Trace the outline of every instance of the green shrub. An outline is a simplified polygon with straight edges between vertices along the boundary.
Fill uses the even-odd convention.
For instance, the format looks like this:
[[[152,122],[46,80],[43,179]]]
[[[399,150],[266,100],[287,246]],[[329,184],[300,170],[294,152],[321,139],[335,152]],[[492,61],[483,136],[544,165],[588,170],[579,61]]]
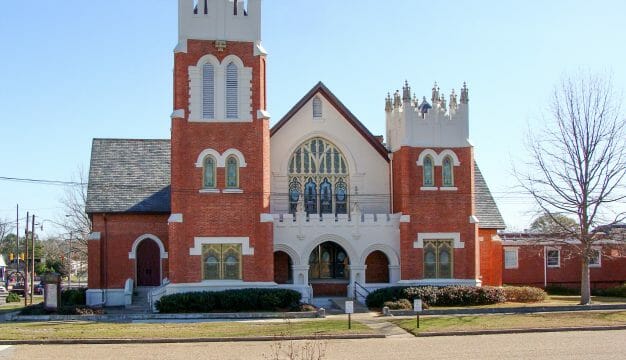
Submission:
[[[439,287],[429,286],[420,286],[418,287],[394,287],[379,289],[370,293],[366,299],[366,304],[372,308],[380,308],[388,301],[394,302],[402,299],[406,299],[411,303],[416,299],[421,299],[426,306],[461,306],[484,305],[506,302],[503,289],[494,287],[452,286]]]
[[[62,306],[79,306],[86,305],[86,288],[81,288],[77,289],[66,289],[61,292],[61,302]]]
[[[272,311],[299,310],[300,306],[301,294],[297,291],[285,289],[259,289],[251,288],[247,289],[228,290],[217,292],[192,292],[168,295],[164,296],[159,300],[155,304],[158,311],[162,313],[198,313],[222,311],[227,312],[254,311]]]
[[[592,291],[594,295],[600,296],[615,297],[626,297],[626,283],[619,286],[605,289],[597,289]]]
[[[547,297],[547,293],[542,289],[536,287],[526,286],[522,287],[512,286],[504,287],[504,293],[507,301],[516,302],[528,303],[533,302],[539,302],[545,300]]]
[[[21,297],[16,293],[9,293],[9,294],[6,299],[7,304],[8,303],[15,302],[19,302],[21,301]]]
[[[560,285],[548,285],[545,289],[546,293],[550,295],[580,295],[580,289],[567,287]]]
[[[393,301],[388,301],[383,304],[384,306],[389,308],[391,310],[412,310],[412,305],[410,301],[406,299],[399,299],[401,300]]]

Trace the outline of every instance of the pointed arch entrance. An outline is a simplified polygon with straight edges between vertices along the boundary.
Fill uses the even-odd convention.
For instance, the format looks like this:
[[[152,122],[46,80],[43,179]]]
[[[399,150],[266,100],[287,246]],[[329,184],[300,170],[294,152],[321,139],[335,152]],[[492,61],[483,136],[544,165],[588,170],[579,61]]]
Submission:
[[[160,247],[152,238],[144,238],[138,245],[136,249],[136,278],[137,286],[159,286],[161,282],[161,264]]]

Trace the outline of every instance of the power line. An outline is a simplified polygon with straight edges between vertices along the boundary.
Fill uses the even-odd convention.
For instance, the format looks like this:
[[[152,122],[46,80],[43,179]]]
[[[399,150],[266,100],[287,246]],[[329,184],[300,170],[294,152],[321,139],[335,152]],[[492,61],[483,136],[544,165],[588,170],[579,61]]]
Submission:
[[[49,185],[70,186],[83,186],[88,185],[85,183],[69,181],[54,180],[38,179],[27,178],[9,177],[0,176],[0,180],[7,181],[19,182],[39,184]]]

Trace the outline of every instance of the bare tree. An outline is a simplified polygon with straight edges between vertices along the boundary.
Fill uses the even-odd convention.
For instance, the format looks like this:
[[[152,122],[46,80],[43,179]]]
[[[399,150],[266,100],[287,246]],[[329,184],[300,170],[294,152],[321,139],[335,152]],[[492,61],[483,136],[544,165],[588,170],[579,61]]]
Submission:
[[[572,77],[564,77],[554,91],[549,109],[550,119],[544,128],[529,133],[528,144],[530,159],[527,173],[515,172],[522,187],[532,195],[542,212],[563,230],[563,235],[578,240],[573,248],[581,259],[581,304],[591,304],[589,268],[589,263],[597,254],[592,246],[606,238],[602,233],[592,231],[596,226],[617,223],[624,220],[624,213],[619,213],[619,205],[626,197],[624,186],[626,171],[625,129],[626,121],[621,114],[620,103],[614,94],[611,79],[602,76],[580,73]],[[558,214],[570,216],[577,221],[578,226],[571,229]]]
[[[83,260],[87,258],[87,238],[91,230],[91,222],[85,210],[85,206],[87,197],[87,185],[86,176],[80,168],[78,171],[78,180],[75,185],[67,186],[64,196],[61,200],[64,208],[65,217],[57,221],[62,224],[64,229],[72,238],[72,255]]]

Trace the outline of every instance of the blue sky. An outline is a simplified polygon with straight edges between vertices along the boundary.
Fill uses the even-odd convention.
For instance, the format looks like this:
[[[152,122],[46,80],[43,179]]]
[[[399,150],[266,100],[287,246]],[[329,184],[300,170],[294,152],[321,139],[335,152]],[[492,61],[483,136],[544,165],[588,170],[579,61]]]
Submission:
[[[510,229],[524,229],[532,219],[532,200],[517,193],[511,168],[525,161],[524,136],[529,127],[541,127],[551,91],[562,75],[582,68],[612,74],[617,91],[626,88],[625,2],[621,1],[469,1],[424,2],[415,0],[307,1],[264,0],[263,8],[263,45],[268,51],[268,109],[276,123],[316,82],[322,80],[374,134],[384,134],[384,96],[401,87],[406,78],[418,96],[428,96],[435,80],[446,95],[466,81],[470,89],[470,132],[479,164]],[[4,1],[0,15],[0,109],[0,176],[60,180],[76,180],[78,168],[88,171],[91,141],[95,137],[136,138],[168,138],[172,105],[173,50],[177,37],[177,0],[136,1],[120,0],[99,1],[69,0],[59,1]],[[63,196],[64,187],[0,181],[0,219],[14,219],[16,204],[42,218],[61,219],[64,214],[59,201]],[[49,235],[56,230],[51,226],[44,229]]]

